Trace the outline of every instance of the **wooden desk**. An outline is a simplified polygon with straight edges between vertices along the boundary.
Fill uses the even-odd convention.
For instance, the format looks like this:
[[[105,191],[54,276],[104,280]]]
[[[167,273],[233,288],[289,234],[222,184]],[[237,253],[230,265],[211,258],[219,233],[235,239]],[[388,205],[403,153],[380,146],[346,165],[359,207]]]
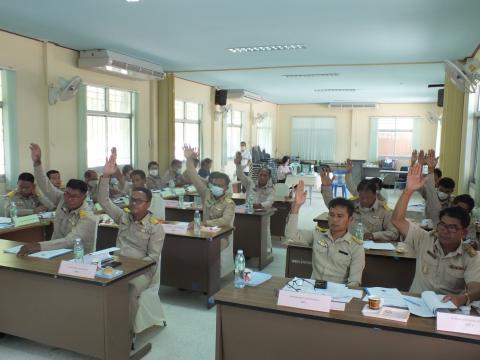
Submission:
[[[393,251],[373,250],[365,250],[365,266],[362,277],[362,286],[371,287],[375,286],[388,287],[395,287],[402,291],[408,291],[413,280],[415,273],[416,257],[411,253],[400,254]],[[312,249],[309,247],[291,245],[287,246],[285,277],[296,277],[310,278],[312,271]]]
[[[435,330],[435,320],[430,318],[419,318],[411,315],[407,323],[403,323],[365,317],[360,313],[365,303],[356,298],[346,305],[345,312],[333,311],[326,313],[276,306],[275,289],[282,288],[288,279],[275,277],[260,286],[236,289],[230,284],[214,296],[217,304],[216,360],[267,359],[293,359],[297,360],[326,359],[350,360],[355,359],[387,359],[391,360],[422,359],[448,360],[455,359],[478,359],[480,351],[480,336],[466,335],[457,333],[441,332]]]
[[[252,214],[248,214],[241,210],[236,211],[234,223],[234,250],[242,249],[247,257],[258,258],[260,270],[273,261],[273,257],[267,255],[267,240],[266,223],[268,218],[274,214],[276,210],[272,208],[268,210],[256,212]],[[181,208],[167,204],[165,210],[166,220],[171,221],[192,222],[194,213],[197,208],[187,207],[189,208]]]
[[[38,242],[48,240],[50,239],[53,232],[53,223],[50,221],[43,221],[38,223],[23,226],[0,229],[0,239],[4,239],[9,240],[23,242]]]
[[[228,236],[232,233],[233,228],[226,227],[215,233],[203,232],[199,235],[195,235],[192,231],[187,231],[181,234],[166,233],[165,239],[162,251],[161,270],[161,285],[197,291],[207,295],[207,307],[213,306],[211,296],[220,289],[220,267],[221,239]]]
[[[128,282],[133,278],[145,272],[155,262],[119,257],[125,274],[112,280],[98,278],[92,279],[75,278],[56,274],[61,260],[71,258],[71,254],[60,258],[49,260],[30,258],[19,258],[15,255],[3,253],[2,250],[20,244],[12,241],[0,240],[0,281],[2,288],[0,295],[0,332],[6,333],[42,343],[52,347],[57,347],[73,351],[100,359],[120,360],[125,359],[137,359],[146,354],[151,347],[150,343],[130,358],[130,336]]]

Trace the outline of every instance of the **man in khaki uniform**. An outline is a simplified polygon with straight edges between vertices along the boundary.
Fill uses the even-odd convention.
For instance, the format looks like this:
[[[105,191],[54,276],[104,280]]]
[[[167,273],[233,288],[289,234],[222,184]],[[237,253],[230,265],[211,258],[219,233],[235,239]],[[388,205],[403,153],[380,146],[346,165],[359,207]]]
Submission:
[[[6,212],[7,216],[9,214],[12,202],[13,204],[14,202],[17,209],[17,215],[20,216],[30,215],[54,209],[54,205],[42,195],[37,195],[33,175],[25,172],[19,175],[17,183],[17,189],[8,193],[8,202]]]
[[[348,190],[353,197],[358,197],[359,195],[357,188],[358,185],[354,182],[352,174],[353,166],[353,162],[349,159],[347,159],[346,164],[345,184]],[[384,203],[387,203],[386,194],[381,194],[381,190],[382,182],[379,178],[373,178],[377,180],[376,181],[375,183],[377,187],[377,191],[376,195],[378,200]],[[371,182],[374,179],[370,179]]]
[[[301,180],[298,185],[293,206],[291,212],[285,231],[285,236],[288,240],[288,243],[311,246],[313,251],[312,260],[313,273],[311,277],[316,280],[324,280],[346,284],[349,286],[359,286],[361,283],[362,273],[365,266],[365,255],[363,247],[363,241],[352,236],[348,231],[348,225],[352,222],[353,206],[350,201],[342,198],[337,198],[331,201],[329,205],[329,218],[328,216],[329,229],[326,233],[317,228],[313,231],[298,230],[298,213],[306,198],[306,193],[304,190],[304,182]]]
[[[259,169],[257,181],[252,180],[251,176],[246,176],[242,164],[242,156],[240,152],[237,152],[234,160],[236,167],[236,174],[242,185],[246,190],[246,197],[252,197],[254,209],[270,209],[274,203],[275,197],[275,191],[271,182],[271,171],[267,168]],[[266,228],[267,238],[267,248],[268,252],[272,253],[272,243],[270,229],[270,217],[268,217],[266,222],[264,223]]]
[[[20,256],[25,255],[42,250],[50,250],[62,248],[72,248],[75,239],[80,238],[83,244],[85,253],[94,252],[94,240],[96,229],[96,217],[88,210],[84,201],[86,197],[87,189],[87,184],[81,180],[73,179],[68,181],[65,192],[61,191],[51,184],[44,171],[41,164],[41,150],[38,145],[32,143],[30,147],[31,151],[31,156],[34,163],[34,173],[38,186],[46,197],[56,206],[56,214],[54,222],[54,230],[52,236],[52,240],[38,243],[30,243],[23,246],[19,253]]]
[[[163,184],[161,176],[159,176],[159,167],[158,162],[154,161],[150,161],[148,164],[148,176],[146,179],[146,184],[148,189],[153,190],[157,190],[162,188],[166,184]]]
[[[411,292],[420,293],[426,290],[430,290],[446,295],[444,301],[451,300],[455,305],[460,306],[480,299],[480,255],[469,244],[464,246],[462,240],[466,234],[470,219],[469,215],[460,207],[452,207],[441,210],[436,232],[427,232],[406,220],[406,210],[412,194],[423,186],[427,180],[422,176],[421,165],[415,164],[409,171],[405,190],[400,197],[393,212],[392,221],[405,238],[405,243],[416,255],[416,270],[414,279],[410,289]]]
[[[378,200],[376,194],[376,188],[375,184],[367,180],[363,180],[359,184],[357,188],[359,194],[358,198],[352,199],[354,208],[353,220],[349,227],[350,234],[354,234],[357,225],[360,221],[364,227],[364,240],[371,240],[381,242],[398,241],[398,232],[395,227],[391,224],[391,210],[383,203]],[[332,182],[327,171],[321,171],[321,177],[322,183],[321,190],[325,204],[328,206],[333,197],[331,186]]]
[[[165,235],[161,223],[148,209],[150,205],[152,197],[152,193],[147,189],[143,187],[136,187],[132,189],[128,210],[128,212],[121,209],[112,202],[109,197],[109,187],[110,177],[117,171],[116,158],[116,153],[112,153],[105,166],[103,175],[100,180],[98,192],[98,200],[100,204],[105,211],[119,227],[117,239],[117,247],[120,247],[120,255],[139,259],[155,261],[156,266],[150,268],[148,272],[136,277],[129,282],[130,310],[130,323],[132,326],[138,309],[138,299],[142,291],[148,288],[151,284],[160,262],[160,258]]]
[[[197,173],[193,163],[193,158],[198,158],[198,154],[191,147],[186,145],[184,148],[184,154],[187,161],[187,173],[202,199],[203,205],[203,223],[207,226],[218,226],[220,227],[229,226],[233,227],[235,215],[235,203],[226,193],[230,180],[226,174],[218,172],[211,173],[207,183]],[[227,238],[223,238],[221,242],[221,269],[220,273],[222,277],[232,273],[234,269],[233,252],[233,233]]]

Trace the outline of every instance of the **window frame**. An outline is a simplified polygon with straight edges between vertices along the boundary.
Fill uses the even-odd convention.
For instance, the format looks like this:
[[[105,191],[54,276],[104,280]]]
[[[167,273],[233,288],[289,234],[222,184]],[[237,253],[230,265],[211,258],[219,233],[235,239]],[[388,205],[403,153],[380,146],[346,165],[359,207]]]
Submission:
[[[401,159],[410,158],[412,149],[409,154],[403,155],[398,155],[395,153],[396,139],[396,133],[410,133],[412,137],[411,140],[411,148],[414,149],[414,139],[415,121],[417,118],[413,116],[378,116],[375,117],[377,121],[376,138],[377,143],[376,150],[376,155],[378,159],[385,158]],[[395,133],[394,149],[394,153],[385,155],[384,154],[380,155],[379,150],[379,132],[390,133]],[[397,121],[400,119],[412,119],[412,125],[411,129],[397,129]],[[395,128],[391,129],[392,128],[384,129],[380,129],[380,119],[393,119],[395,124]]]
[[[240,138],[238,142],[238,150],[240,147],[240,142],[243,141],[243,128],[245,117],[246,116],[245,111],[244,111],[232,109],[225,115],[226,117],[225,121],[227,137],[226,141],[227,161],[230,160],[234,160],[236,151],[235,150],[231,157],[228,153],[229,147],[229,141],[228,132],[229,128],[239,128],[240,130]],[[240,113],[240,125],[234,124],[233,121],[233,113],[235,112]],[[230,125],[228,122],[228,117],[230,117]]]
[[[175,119],[175,125],[181,123],[183,126],[183,138],[185,141],[185,124],[196,124],[198,127],[198,141],[197,139],[198,147],[199,157],[202,158],[202,152],[203,152],[201,140],[202,134],[202,116],[203,108],[202,104],[192,101],[185,100],[181,99],[175,99],[175,102],[182,102],[183,106],[183,118],[177,118],[176,111],[174,115]],[[195,104],[197,106],[198,116],[198,120],[187,119],[187,103]],[[174,154],[175,158],[177,156]],[[176,149],[176,143],[175,146]],[[176,130],[176,125],[175,128]]]
[[[4,155],[3,164],[3,174],[1,170],[0,171],[0,183],[6,183],[6,177],[5,156],[5,144],[4,137],[5,132],[4,115],[4,105],[3,98],[4,92],[2,78],[2,71],[3,71],[0,67],[0,105],[1,115],[0,120],[1,124],[2,134],[0,134],[2,136],[3,150]]]
[[[86,99],[85,104],[86,128],[86,140],[88,144],[88,117],[91,116],[105,118],[105,133],[107,137],[106,143],[108,148],[108,118],[121,118],[129,120],[130,146],[129,153],[130,160],[128,164],[134,166],[134,138],[135,134],[134,123],[134,92],[127,89],[111,88],[113,87],[95,85],[91,84],[86,84]],[[126,92],[129,94],[130,108],[130,112],[128,113],[110,112],[110,90]],[[104,100],[104,111],[96,110],[88,110],[88,87],[103,89],[105,97]],[[88,149],[87,147],[86,160],[86,169],[101,169],[104,165],[94,166],[89,166],[88,160]],[[104,153],[108,156],[111,150],[112,149],[106,148]],[[119,164],[120,165],[127,165],[125,164]]]
[[[273,123],[272,119],[270,115],[269,114],[266,118],[259,123],[256,124],[256,136],[257,144],[262,150],[262,147],[259,142],[260,138],[260,133],[264,132],[264,131],[269,133],[270,141],[270,149],[268,149],[264,148],[267,153],[272,154],[273,150]],[[268,122],[268,126],[263,125],[267,122]]]

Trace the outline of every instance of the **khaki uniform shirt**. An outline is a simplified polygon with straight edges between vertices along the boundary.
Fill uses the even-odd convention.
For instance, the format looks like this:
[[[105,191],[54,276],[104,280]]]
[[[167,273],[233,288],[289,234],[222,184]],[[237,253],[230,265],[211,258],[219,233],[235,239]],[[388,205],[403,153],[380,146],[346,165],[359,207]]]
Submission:
[[[441,201],[438,197],[437,190],[435,187],[434,178],[434,174],[432,173],[427,176],[424,188],[425,196],[425,218],[432,220],[434,226],[438,225],[439,219],[439,214],[441,210],[446,208],[452,206],[453,202],[453,197],[449,196],[446,200]]]
[[[237,178],[241,181],[242,185],[246,188],[246,196],[252,196],[254,204],[261,204],[263,208],[271,208],[274,202],[275,198],[275,191],[270,181],[266,186],[259,187],[258,182],[254,181],[243,173],[243,169],[241,165],[237,165],[236,170]]]
[[[149,212],[141,221],[134,221],[132,215],[116,206],[109,198],[109,178],[100,177],[98,199],[100,204],[105,211],[119,227],[117,239],[117,247],[119,247],[121,255],[133,258],[154,261],[157,265],[151,268],[147,273],[151,281],[160,262],[160,258],[165,236],[163,228],[159,220]]]
[[[301,230],[298,229],[298,214],[290,214],[288,222],[286,226],[285,236],[290,244],[297,244],[312,247],[312,268],[313,266],[312,278],[316,280],[324,280],[346,284],[349,286],[360,286],[362,275],[365,265],[365,254],[362,241],[358,241],[347,232],[343,237],[333,240],[330,231],[322,232],[317,228],[313,231]]]
[[[422,229],[416,224],[410,223],[408,232],[404,243],[416,254],[416,267],[415,276],[409,292],[418,293],[428,290],[443,294],[458,294],[464,291],[467,283],[480,281],[480,256],[474,249],[469,246],[460,245],[455,251],[445,254],[434,232],[428,232]]]
[[[156,176],[148,175],[146,179],[146,187],[151,190],[157,190],[163,188],[165,185],[165,183],[163,183],[162,179],[160,176]]]
[[[6,214],[9,215],[11,203],[14,202],[17,208],[17,215],[22,216],[31,215],[35,213],[35,209],[40,206],[45,206],[49,212],[54,209],[54,205],[44,196],[35,194],[25,197],[15,191],[11,191],[11,192],[7,194],[8,198],[8,203],[6,209]]]
[[[346,173],[345,179],[345,183],[348,190],[353,197],[354,197],[358,196],[357,186],[354,181],[353,178],[351,171],[350,173]],[[377,199],[382,202],[386,203],[387,201],[386,197],[379,191],[377,191],[376,196],[377,194]]]
[[[83,244],[85,253],[91,252],[95,250],[94,240],[96,236],[97,218],[87,208],[85,202],[80,208],[73,210],[68,210],[64,204],[63,192],[52,185],[46,175],[41,165],[34,167],[34,175],[38,185],[41,190],[50,201],[57,206],[54,223],[54,230],[52,236],[52,240],[48,241],[40,242],[41,250],[50,250],[62,248],[72,248],[75,239],[80,238]]]
[[[362,208],[357,198],[353,198],[354,210],[353,220],[349,228],[349,233],[354,234],[356,227],[359,222],[363,223],[365,233],[373,233],[374,240],[383,241],[396,241],[399,236],[398,230],[393,225],[391,222],[391,216],[392,212],[385,204],[377,199],[371,208]],[[328,204],[332,199],[332,191],[330,186],[322,186],[321,189],[325,204],[326,204],[328,208]]]

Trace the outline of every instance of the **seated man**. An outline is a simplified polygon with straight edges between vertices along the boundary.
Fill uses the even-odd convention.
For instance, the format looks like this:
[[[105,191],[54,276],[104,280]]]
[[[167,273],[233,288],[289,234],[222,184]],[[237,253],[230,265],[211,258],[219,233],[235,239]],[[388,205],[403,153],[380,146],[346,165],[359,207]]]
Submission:
[[[197,173],[193,163],[193,158],[198,158],[198,154],[189,145],[184,145],[184,154],[187,161],[187,173],[202,199],[203,207],[203,223],[207,226],[233,226],[235,215],[235,202],[229,197],[226,194],[230,180],[226,174],[218,172],[211,173],[207,184]],[[223,277],[232,273],[234,269],[233,254],[233,233],[227,238],[221,239],[221,267],[220,276]]]
[[[119,186],[118,186],[120,191],[122,195],[127,195],[129,194],[132,187],[131,172],[133,171],[133,167],[130,165],[124,165],[120,173],[118,167],[115,175],[116,176],[119,182]],[[115,151],[116,153],[116,148]]]
[[[138,308],[138,299],[142,291],[148,288],[151,284],[154,275],[159,265],[161,252],[165,236],[161,222],[148,211],[152,197],[152,193],[144,187],[134,187],[131,194],[129,206],[129,212],[124,211],[111,202],[109,198],[109,188],[110,178],[117,171],[116,158],[116,153],[112,153],[105,165],[103,175],[100,180],[98,195],[98,201],[107,214],[119,225],[119,229],[117,237],[117,245],[120,249],[120,255],[139,259],[155,261],[156,266],[149,268],[149,271],[132,279],[129,283],[130,309],[130,323],[132,327]]]
[[[17,210],[17,216],[23,216],[53,210],[54,206],[51,202],[43,196],[36,195],[36,188],[34,182],[34,176],[30,173],[25,172],[19,175],[17,183],[17,189],[8,193],[8,203],[6,211],[8,216],[10,212],[11,204],[15,203]]]
[[[61,189],[63,188],[61,178],[60,172],[52,169],[53,170],[49,170],[46,174],[51,183],[56,187],[56,188]]]
[[[473,210],[475,206],[475,202],[473,198],[468,194],[457,195],[453,200],[453,206],[458,206],[462,208],[471,216]],[[471,221],[468,228],[468,232],[465,239],[470,241],[474,247],[478,250],[480,250],[479,242],[477,236],[477,226],[474,221]]]
[[[31,151],[31,155],[34,165],[34,172],[37,184],[43,193],[56,207],[56,214],[54,222],[54,228],[51,240],[37,243],[30,243],[23,246],[19,253],[20,256],[25,255],[42,250],[50,250],[62,248],[72,248],[75,239],[80,238],[83,243],[85,254],[94,251],[94,238],[96,231],[96,219],[94,215],[88,211],[85,201],[87,190],[87,184],[80,180],[72,179],[67,182],[65,193],[53,186],[46,176],[41,164],[41,150],[39,145],[32,143],[30,147]]]
[[[84,180],[87,185],[88,189],[88,197],[89,195],[91,199],[95,204],[97,201],[97,197],[98,179],[98,175],[96,171],[94,170],[86,170],[84,174]]]
[[[253,205],[254,209],[270,209],[274,203],[275,197],[275,191],[271,182],[271,170],[267,168],[263,168],[259,170],[257,180],[255,181],[245,175],[243,171],[243,167],[241,163],[242,159],[241,153],[237,152],[234,161],[236,165],[236,174],[242,185],[246,190],[246,198],[251,197],[253,201]],[[270,218],[269,216],[264,224],[267,235],[267,251],[271,253],[272,251],[272,244],[270,230]]]
[[[323,280],[346,284],[349,286],[359,286],[361,283],[362,273],[365,266],[365,255],[362,241],[355,238],[348,232],[348,227],[352,222],[354,209],[353,205],[350,201],[343,198],[338,198],[331,200],[328,206],[329,210],[328,220],[329,228],[328,232],[322,232],[318,227],[314,231],[298,229],[298,217],[299,211],[306,199],[306,193],[304,189],[304,183],[301,179],[297,188],[294,202],[285,231],[285,236],[288,240],[288,243],[310,246],[313,248],[312,263],[313,271],[311,277],[316,280]]]
[[[398,241],[398,232],[392,224],[390,220],[391,214],[391,210],[387,207],[385,203],[379,201],[376,194],[377,190],[375,184],[367,180],[363,180],[357,185],[358,198],[352,199],[354,207],[353,220],[349,227],[350,234],[354,234],[358,223],[362,223],[364,227],[364,238],[360,240],[371,240],[381,242]],[[333,197],[331,186],[332,182],[327,171],[322,170],[321,175],[322,184],[321,189],[325,204],[328,206]]]
[[[346,170],[345,183],[348,190],[353,197],[358,197],[357,185],[354,182],[352,174],[353,164],[351,160],[347,158],[346,165]],[[384,203],[388,202],[387,201],[387,197],[385,193],[383,195],[382,192],[383,182],[378,178],[374,178],[370,180],[375,184],[377,190],[376,195],[378,200]]]
[[[201,161],[200,166],[198,173],[199,176],[205,179],[208,179],[209,176],[211,171],[210,172],[212,165],[212,159],[208,158],[206,158]]]
[[[192,182],[190,178],[188,177],[187,170],[185,170],[182,174],[183,179],[184,183],[184,185],[188,185],[192,184]],[[198,169],[200,162],[199,160],[195,158],[194,161],[193,159],[195,169]]]
[[[182,186],[185,184],[185,180],[181,172],[182,167],[182,163],[181,161],[177,159],[173,159],[170,164],[169,168],[162,177],[161,180],[162,187],[168,187],[171,185],[171,181],[173,181],[174,185],[177,186]],[[197,163],[198,165],[198,161],[197,159]],[[196,171],[196,167],[195,165],[195,169]]]
[[[148,164],[148,174],[149,174],[146,182],[147,188],[151,190],[157,190],[162,188],[163,186],[162,179],[159,175],[159,166],[158,162],[154,161],[150,161]]]
[[[469,215],[460,207],[451,207],[441,210],[436,232],[427,232],[416,225],[406,220],[406,212],[409,201],[413,193],[422,187],[429,180],[422,176],[422,168],[418,163],[410,168],[405,189],[398,201],[392,214],[392,222],[404,237],[406,246],[416,254],[416,273],[409,292],[418,293],[429,290],[446,295],[444,301],[451,300],[455,305],[461,306],[480,299],[480,257],[470,244],[464,245],[462,241],[466,234],[470,219]]]

